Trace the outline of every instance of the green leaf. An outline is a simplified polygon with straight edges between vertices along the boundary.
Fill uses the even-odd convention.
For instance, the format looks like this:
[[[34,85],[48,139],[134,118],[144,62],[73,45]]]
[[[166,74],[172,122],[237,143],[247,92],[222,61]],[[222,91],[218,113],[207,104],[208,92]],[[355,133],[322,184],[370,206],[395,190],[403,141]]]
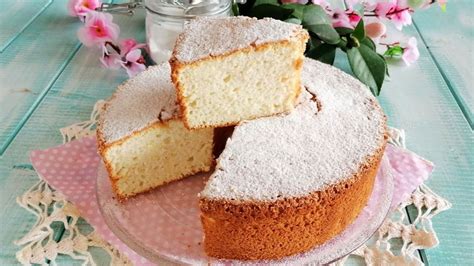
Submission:
[[[245,16],[249,16],[250,11],[253,7],[256,1],[257,0],[246,0],[245,4],[238,4],[239,8],[239,14]]]
[[[353,29],[349,28],[342,27],[338,27],[334,29],[340,34],[338,35],[348,35],[353,33],[354,31]]]
[[[239,8],[238,4],[233,4],[232,6],[232,10],[233,16],[238,16],[240,15]]]
[[[398,57],[402,56],[403,52],[403,48],[398,45],[390,47],[385,51],[384,56],[391,57]]]
[[[279,5],[278,0],[256,0],[254,4],[254,8],[255,7],[259,5],[265,4],[274,5],[278,6]]]
[[[286,20],[293,11],[289,9],[282,8],[282,7],[270,4],[262,4],[257,6],[256,6],[250,10],[249,16],[254,17],[261,19],[260,18],[268,17],[280,20]]]
[[[362,19],[360,19],[359,23],[357,25],[354,30],[352,34],[352,36],[356,38],[360,41],[364,39],[365,38],[365,34],[364,23]]]
[[[375,52],[376,48],[375,44],[370,37],[367,37],[365,38],[361,40],[360,39],[360,44],[363,45],[367,46],[368,47]]]
[[[388,68],[387,62],[384,56],[378,53],[376,54],[384,61],[386,72],[385,71],[386,76],[390,77],[389,71]]]
[[[316,48],[318,46],[322,44],[322,41],[316,36],[310,36],[310,38],[308,42],[307,43],[307,50],[305,51],[309,51]]]
[[[329,44],[335,44],[339,43],[340,39],[340,37],[336,30],[330,25],[324,24],[317,24],[313,25],[306,25],[306,28],[311,32],[318,36],[320,39]]]
[[[359,40],[351,35],[352,36],[347,37],[347,48],[358,47],[360,46],[360,44]]]
[[[302,21],[300,19],[296,18],[289,18],[284,21],[290,23],[300,25]]]
[[[346,52],[348,48],[348,42],[346,37],[341,37],[340,41],[337,45],[342,51]]]
[[[303,24],[304,25],[315,25],[322,24],[331,25],[331,22],[328,16],[322,7],[318,5],[304,5]]]
[[[325,42],[329,44],[337,44],[340,40],[338,32],[333,28],[330,20],[328,16],[322,7],[318,5],[304,5],[302,25],[312,33]]]
[[[355,76],[362,82],[368,86],[375,95],[379,95],[385,77],[386,69],[386,64],[384,60],[375,52],[366,46],[361,46],[357,48],[354,47],[347,50],[347,54],[350,66]]]
[[[336,46],[324,43],[320,45],[309,51],[306,55],[311,58],[318,60],[324,63],[332,65],[334,62],[335,57],[336,53]]]
[[[293,13],[290,15],[292,16],[296,18],[297,18],[302,21],[304,17],[304,13],[305,5],[297,4],[284,4],[280,6],[283,8],[293,10]]]
[[[411,9],[416,9],[421,7],[424,3],[424,0],[408,0],[407,2],[409,7],[413,8]]]

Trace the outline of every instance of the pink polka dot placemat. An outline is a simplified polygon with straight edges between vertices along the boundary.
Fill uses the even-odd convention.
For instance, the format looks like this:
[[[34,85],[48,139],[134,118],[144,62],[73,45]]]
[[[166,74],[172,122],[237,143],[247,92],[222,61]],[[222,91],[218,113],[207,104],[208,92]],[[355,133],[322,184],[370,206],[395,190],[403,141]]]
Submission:
[[[95,137],[87,137],[58,146],[43,150],[31,151],[30,158],[36,172],[54,188],[64,194],[66,198],[76,206],[82,215],[95,229],[98,234],[128,257],[136,265],[153,265],[152,262],[141,256],[121,241],[108,227],[100,211],[96,195],[96,187],[100,158],[97,153],[97,146]],[[392,205],[393,209],[409,197],[414,190],[428,178],[433,169],[433,164],[407,150],[396,147],[392,145],[388,145],[385,153],[393,178],[394,187]],[[174,189],[181,191],[182,195],[194,195],[199,191],[192,191],[196,186],[186,186],[187,182],[198,182],[202,186],[203,178],[197,178],[173,183]],[[179,232],[162,232],[166,234],[170,233],[173,237],[186,239],[188,233],[193,233],[183,229]],[[177,212],[185,210],[192,211],[198,211],[197,207],[182,206],[180,207],[168,208]],[[188,221],[176,221],[177,223],[186,224]],[[198,213],[193,213],[191,217],[198,217]],[[160,241],[167,241],[163,238],[155,238]],[[155,193],[159,198],[161,193]],[[150,232],[150,234],[157,234],[157,232]]]

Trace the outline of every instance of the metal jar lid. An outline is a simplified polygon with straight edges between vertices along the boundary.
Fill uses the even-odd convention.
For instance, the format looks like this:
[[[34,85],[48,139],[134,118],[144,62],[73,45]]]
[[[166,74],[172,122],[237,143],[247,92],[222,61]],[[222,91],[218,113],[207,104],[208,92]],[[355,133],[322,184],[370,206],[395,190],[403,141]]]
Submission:
[[[127,3],[115,4],[104,3],[96,10],[105,12],[123,14],[133,15],[136,8],[145,8],[151,13],[166,17],[185,18],[192,18],[198,16],[218,16],[229,12],[233,3],[244,3],[246,0],[133,0]]]

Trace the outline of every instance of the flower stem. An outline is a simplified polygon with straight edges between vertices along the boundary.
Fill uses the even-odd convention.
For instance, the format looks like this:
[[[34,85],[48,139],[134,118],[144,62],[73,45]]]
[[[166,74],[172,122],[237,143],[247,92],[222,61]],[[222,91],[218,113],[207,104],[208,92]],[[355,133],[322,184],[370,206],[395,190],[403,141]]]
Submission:
[[[386,17],[394,15],[408,10],[408,11],[413,12],[409,7],[405,7],[407,8],[400,9],[389,12],[386,14],[385,15]],[[364,13],[364,16],[369,17],[378,17],[377,13],[376,15],[374,10],[370,12],[374,12],[372,13]]]
[[[389,46],[393,46],[401,44],[399,43],[401,42],[396,42],[392,43],[388,44],[390,43],[385,43],[379,42],[380,45]]]
[[[116,45],[108,41],[104,44],[111,46],[109,47],[112,47],[119,55],[121,51],[119,47]]]

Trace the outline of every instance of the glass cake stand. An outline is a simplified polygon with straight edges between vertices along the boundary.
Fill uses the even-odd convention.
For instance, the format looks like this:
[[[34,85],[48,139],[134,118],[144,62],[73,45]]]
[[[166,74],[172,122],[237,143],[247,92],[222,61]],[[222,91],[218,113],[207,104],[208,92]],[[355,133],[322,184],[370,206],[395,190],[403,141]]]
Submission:
[[[173,262],[183,264],[201,265],[216,264],[231,264],[246,265],[271,263],[273,265],[301,265],[309,263],[320,264],[326,264],[346,256],[366,242],[377,230],[384,220],[390,208],[393,192],[393,180],[389,165],[384,156],[376,178],[373,191],[367,205],[354,222],[339,235],[324,244],[304,253],[288,257],[281,260],[263,261],[242,261],[216,260],[205,255],[202,244],[203,234],[200,221],[197,195],[203,188],[209,174],[201,174],[192,176],[130,199],[123,203],[118,202],[115,198],[104,165],[99,166],[97,185],[97,197],[102,215],[113,233],[134,251],[151,261],[159,264]]]

